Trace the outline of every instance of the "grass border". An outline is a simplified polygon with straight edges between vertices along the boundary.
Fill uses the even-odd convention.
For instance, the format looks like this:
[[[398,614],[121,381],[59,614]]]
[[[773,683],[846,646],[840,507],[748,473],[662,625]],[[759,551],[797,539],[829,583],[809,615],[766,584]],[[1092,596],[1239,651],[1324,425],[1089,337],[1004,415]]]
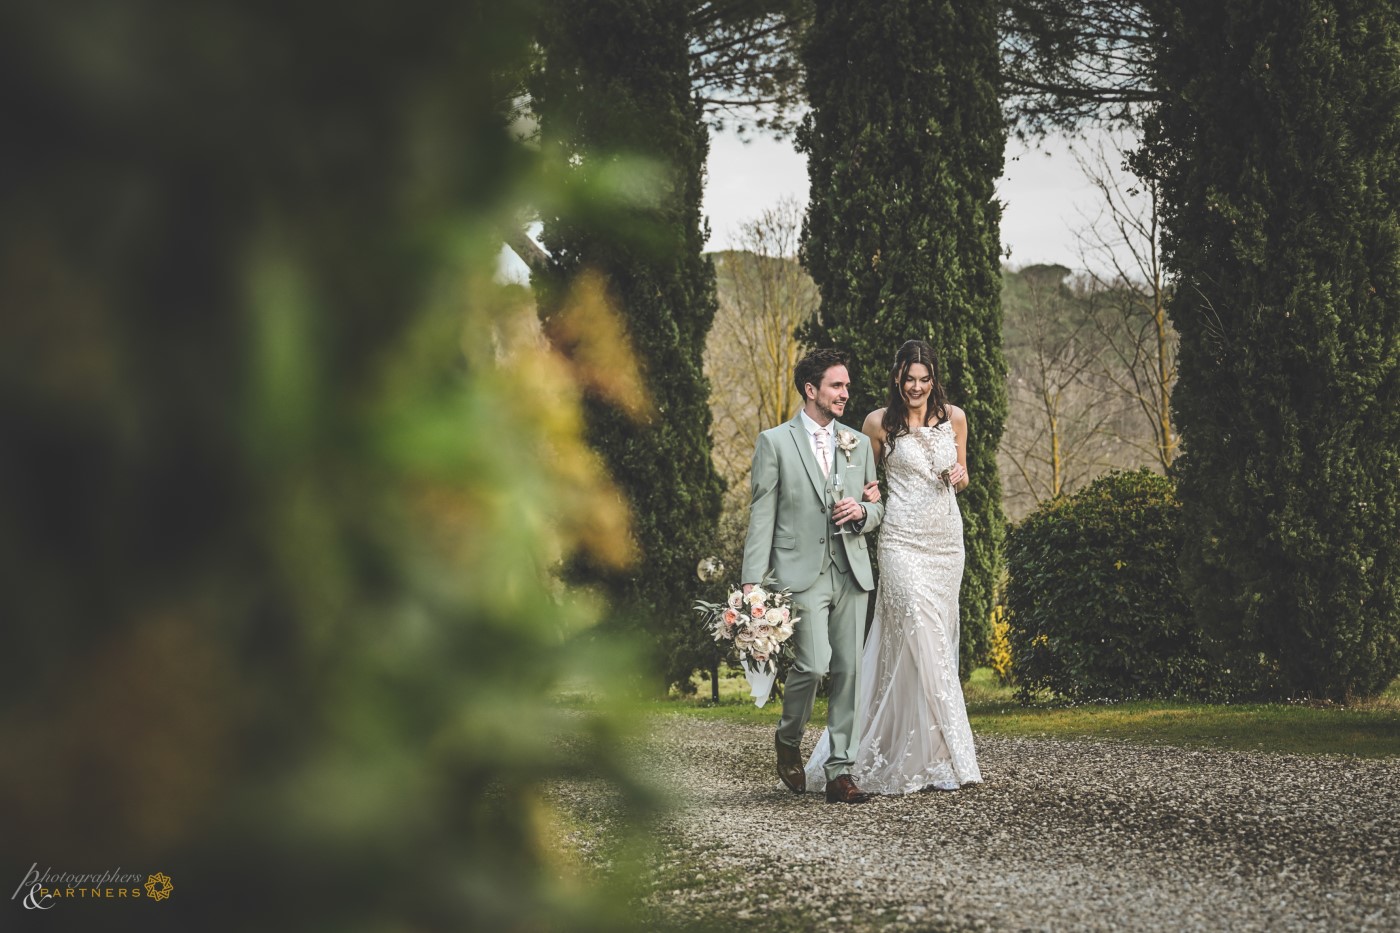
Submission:
[[[1121,741],[1139,744],[1216,748],[1274,754],[1332,755],[1377,758],[1400,757],[1400,678],[1378,698],[1356,705],[1268,703],[1210,704],[1168,700],[1050,706],[1019,706],[1011,689],[1000,685],[989,668],[979,668],[964,687],[973,734],[1050,737]],[[781,706],[775,699],[761,709],[754,706],[741,673],[721,674],[721,703],[709,702],[709,681],[698,684],[699,696],[654,700],[644,708],[651,712],[755,725],[776,726]],[[819,723],[825,720],[825,700],[820,697],[812,720]]]

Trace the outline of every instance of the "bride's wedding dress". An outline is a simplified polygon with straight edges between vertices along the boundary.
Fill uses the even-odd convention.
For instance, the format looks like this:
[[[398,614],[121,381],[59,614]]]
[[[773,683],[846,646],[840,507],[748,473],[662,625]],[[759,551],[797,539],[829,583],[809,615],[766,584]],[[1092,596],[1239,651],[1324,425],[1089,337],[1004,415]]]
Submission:
[[[963,523],[952,488],[938,475],[956,462],[956,444],[950,422],[916,429],[897,439],[885,462],[889,493],[878,545],[879,580],[873,624],[867,636],[860,667],[857,715],[861,735],[852,777],[862,790],[882,794],[904,794],[928,788],[949,789],[982,781],[958,673],[959,616],[958,599],[964,564]],[[823,767],[831,748],[825,730],[805,767],[809,789],[825,787]]]

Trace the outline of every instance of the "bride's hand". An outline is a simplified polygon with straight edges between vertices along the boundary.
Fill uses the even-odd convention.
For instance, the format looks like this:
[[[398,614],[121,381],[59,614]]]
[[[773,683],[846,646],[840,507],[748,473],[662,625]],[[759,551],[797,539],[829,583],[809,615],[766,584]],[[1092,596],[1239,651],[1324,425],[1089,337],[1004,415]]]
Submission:
[[[965,467],[961,463],[955,462],[949,471],[949,482],[955,488],[961,488],[968,480],[968,473]]]
[[[881,498],[879,487],[878,480],[873,480],[865,484],[863,494],[863,500],[872,503],[878,503]]]

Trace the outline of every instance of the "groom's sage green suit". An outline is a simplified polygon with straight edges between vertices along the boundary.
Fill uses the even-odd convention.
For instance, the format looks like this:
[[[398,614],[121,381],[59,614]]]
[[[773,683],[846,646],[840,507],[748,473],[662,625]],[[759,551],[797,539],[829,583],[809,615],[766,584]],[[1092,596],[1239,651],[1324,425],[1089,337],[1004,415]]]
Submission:
[[[828,781],[850,772],[859,740],[856,730],[857,681],[869,594],[874,585],[866,536],[883,518],[883,503],[864,503],[866,518],[855,533],[837,534],[830,514],[833,501],[829,478],[823,474],[800,413],[787,423],[760,433],[753,460],[751,511],[740,579],[757,584],[771,571],[780,586],[792,591],[797,622],[792,639],[796,657],[785,683],[782,714],[777,731],[777,741],[798,748],[823,674],[831,673],[828,721],[832,750],[825,769]],[[830,474],[848,477],[840,497],[861,500],[864,484],[877,478],[872,449],[864,434],[835,423],[837,434],[850,433],[857,442],[849,454],[833,446]]]

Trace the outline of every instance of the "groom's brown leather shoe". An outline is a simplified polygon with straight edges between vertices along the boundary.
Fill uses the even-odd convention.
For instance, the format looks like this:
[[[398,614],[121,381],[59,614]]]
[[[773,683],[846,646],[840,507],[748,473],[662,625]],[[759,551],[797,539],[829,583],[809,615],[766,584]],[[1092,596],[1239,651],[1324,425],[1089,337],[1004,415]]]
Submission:
[[[850,775],[841,775],[826,784],[826,802],[831,803],[848,803],[857,804],[869,801],[875,795],[860,791]]]
[[[777,757],[777,767],[778,775],[784,784],[795,793],[802,794],[806,788],[805,772],[801,758],[800,749],[787,745],[775,733],[775,742]]]

